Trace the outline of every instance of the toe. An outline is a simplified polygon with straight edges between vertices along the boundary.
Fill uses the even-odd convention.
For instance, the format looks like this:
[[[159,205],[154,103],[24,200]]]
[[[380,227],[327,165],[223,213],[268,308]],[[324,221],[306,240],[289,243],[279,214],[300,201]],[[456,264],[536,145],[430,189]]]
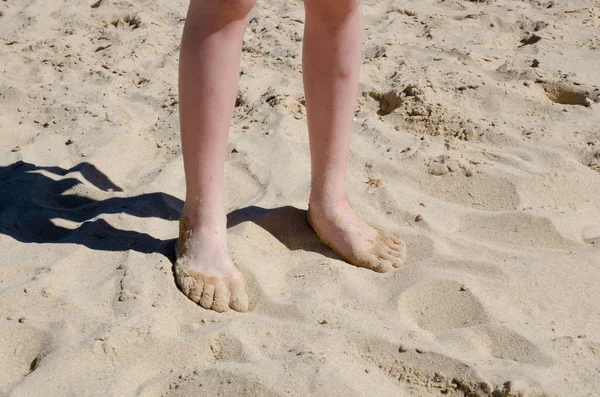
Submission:
[[[397,250],[398,253],[397,256],[401,257],[403,261],[406,260],[407,250],[406,245],[402,244]]]
[[[398,259],[397,256],[390,252],[383,252],[378,256],[382,259],[384,259],[391,262],[392,263],[393,263],[399,260]]]
[[[228,308],[229,304],[229,291],[227,287],[224,282],[219,282],[215,287],[214,296],[212,304],[211,309],[217,312],[224,312]]]
[[[395,269],[399,268],[403,266],[405,262],[403,258],[394,258],[396,259],[392,261],[392,265]]]
[[[401,239],[398,237],[394,235],[391,235],[390,238],[390,240],[397,244],[401,244],[403,243]]]
[[[203,290],[203,284],[202,280],[196,278],[191,276],[185,275],[180,276],[182,277],[178,277],[178,283],[181,288],[183,293],[191,300],[196,303],[200,300]]]
[[[404,247],[400,246],[401,245],[396,245],[394,244],[389,247],[392,252],[400,252],[404,251]]]
[[[195,278],[187,277],[193,280],[193,284],[191,288],[190,289],[189,294],[186,294],[193,302],[198,303],[200,300],[202,296],[203,292],[203,281],[199,279]]]
[[[199,304],[206,309],[210,309],[212,307],[214,295],[215,287],[216,286],[212,283],[206,283],[203,290],[201,300],[200,298]]]
[[[393,252],[393,255],[403,257],[406,255],[406,246],[404,242],[394,237],[390,240],[389,245],[390,250]]]
[[[376,261],[373,264],[372,270],[373,270],[379,273],[383,273],[388,272],[394,269],[394,267],[392,264],[392,262],[386,259],[380,259]]]
[[[387,247],[386,249],[382,250],[387,256],[391,256],[393,258],[391,259],[386,257],[386,259],[388,259],[392,261],[402,261],[402,263],[405,259],[405,249],[401,248],[393,247]]]
[[[183,275],[178,275],[177,280],[178,283],[182,290],[185,295],[189,297],[190,292],[194,285],[194,279],[190,277]]]
[[[246,290],[245,283],[243,278],[239,278],[230,282],[230,300],[229,304],[230,308],[238,312],[244,312],[248,311],[249,299]]]
[[[392,237],[387,240],[387,244],[389,247],[397,249],[403,246],[403,242],[400,240],[394,237]]]

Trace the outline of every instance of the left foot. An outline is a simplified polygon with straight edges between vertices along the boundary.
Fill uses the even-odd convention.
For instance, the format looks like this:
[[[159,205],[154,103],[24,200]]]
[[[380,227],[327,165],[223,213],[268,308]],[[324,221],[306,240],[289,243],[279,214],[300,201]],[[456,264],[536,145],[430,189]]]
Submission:
[[[406,257],[406,244],[396,236],[380,231],[370,226],[357,216],[347,202],[336,205],[309,204],[308,221],[321,240],[340,255],[345,261],[356,266],[370,269],[382,273],[398,268],[404,264]]]

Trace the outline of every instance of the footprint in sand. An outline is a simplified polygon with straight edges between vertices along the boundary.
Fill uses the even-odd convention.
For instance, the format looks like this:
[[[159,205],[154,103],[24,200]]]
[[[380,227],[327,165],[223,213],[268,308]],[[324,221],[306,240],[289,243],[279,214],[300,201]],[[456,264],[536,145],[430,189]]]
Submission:
[[[468,327],[487,322],[488,318],[481,303],[462,283],[448,280],[441,280],[416,285],[406,291],[401,295],[398,303],[400,312],[414,320],[420,328],[430,332],[436,332],[456,328]]]
[[[252,396],[279,397],[280,395],[263,384],[257,375],[250,373],[246,368],[239,366],[229,369],[210,367],[204,367],[193,371],[187,370],[176,371],[171,373],[166,377],[159,377],[146,383],[142,390],[136,394],[141,397],[177,397],[213,395],[218,396]]]
[[[243,347],[241,341],[236,337],[230,334],[222,333],[213,339],[210,344],[210,348],[215,362],[235,362],[242,363],[247,361],[247,360],[243,352]]]
[[[4,321],[0,327],[0,333],[3,337],[0,340],[0,385],[7,386],[22,379],[36,369],[40,362],[44,350],[51,344],[51,338],[49,334],[15,321]]]
[[[504,327],[489,324],[489,319],[481,302],[461,283],[449,280],[440,280],[427,283],[417,284],[402,294],[399,300],[399,308],[400,312],[412,318],[421,329],[434,333],[461,328],[471,327],[469,332],[474,332],[474,338],[479,339],[491,356],[504,360],[510,360],[520,363],[542,366],[548,365],[553,361],[541,352],[535,345],[522,336]]]
[[[382,373],[406,386],[410,385],[411,395],[452,395],[458,389],[462,391],[461,395],[485,396],[490,395],[495,391],[499,391],[482,379],[474,368],[462,361],[443,354],[421,350],[392,347],[388,341],[371,338],[361,349],[361,358],[368,363],[372,363],[382,370]]]
[[[494,357],[499,359],[508,360],[524,364],[532,364],[538,366],[548,366],[552,364],[552,359],[541,352],[537,346],[522,336],[506,328],[498,326],[493,326],[489,325],[481,328],[478,332],[486,344],[490,354]]]
[[[587,227],[583,229],[582,233],[582,237],[585,242],[589,244],[594,245],[599,248],[600,248],[600,225],[593,225]],[[599,167],[599,172],[600,170],[600,165]]]
[[[473,213],[462,216],[460,227],[456,231],[462,238],[466,238],[483,243],[495,246],[502,245],[514,247],[529,247],[553,249],[564,248],[576,248],[579,244],[562,235],[554,225],[551,218],[524,213],[512,212],[508,213]]]

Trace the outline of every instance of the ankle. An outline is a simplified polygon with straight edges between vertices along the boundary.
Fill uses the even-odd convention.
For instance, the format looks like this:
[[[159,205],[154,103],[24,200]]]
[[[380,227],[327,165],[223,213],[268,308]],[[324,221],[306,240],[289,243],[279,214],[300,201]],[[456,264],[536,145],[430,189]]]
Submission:
[[[348,206],[348,199],[347,194],[345,189],[336,189],[333,191],[325,191],[325,189],[318,189],[321,191],[317,191],[317,189],[312,189],[309,200],[309,206],[312,207],[322,209],[328,209],[341,207]]]
[[[333,218],[341,213],[345,213],[351,209],[345,193],[343,196],[336,200],[328,199],[321,199],[311,198],[309,202],[309,216],[314,217],[323,218]]]
[[[226,228],[227,219],[223,207],[199,206],[194,206],[190,205],[186,202],[181,214],[181,219],[187,218],[188,227],[193,228],[207,226],[211,228],[215,227],[222,228]]]

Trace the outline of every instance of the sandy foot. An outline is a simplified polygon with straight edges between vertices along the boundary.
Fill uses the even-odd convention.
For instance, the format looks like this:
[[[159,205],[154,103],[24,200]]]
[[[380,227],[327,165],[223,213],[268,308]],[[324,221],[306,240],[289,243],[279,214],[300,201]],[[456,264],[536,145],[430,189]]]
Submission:
[[[340,255],[346,261],[356,266],[370,269],[381,273],[390,271],[403,265],[406,259],[406,247],[404,242],[396,236],[376,229],[370,226],[357,216],[349,205],[345,204],[333,209],[329,208],[324,210],[314,206],[309,206],[308,219],[310,225],[322,241]]]
[[[228,253],[225,232],[218,233],[213,230],[204,230],[190,227],[190,222],[188,218],[183,216],[180,220],[180,227],[179,238],[176,244],[176,252],[175,275],[176,281],[187,297],[204,308],[222,312],[229,308],[241,312],[248,311],[248,296],[246,292],[244,278],[234,265]]]

